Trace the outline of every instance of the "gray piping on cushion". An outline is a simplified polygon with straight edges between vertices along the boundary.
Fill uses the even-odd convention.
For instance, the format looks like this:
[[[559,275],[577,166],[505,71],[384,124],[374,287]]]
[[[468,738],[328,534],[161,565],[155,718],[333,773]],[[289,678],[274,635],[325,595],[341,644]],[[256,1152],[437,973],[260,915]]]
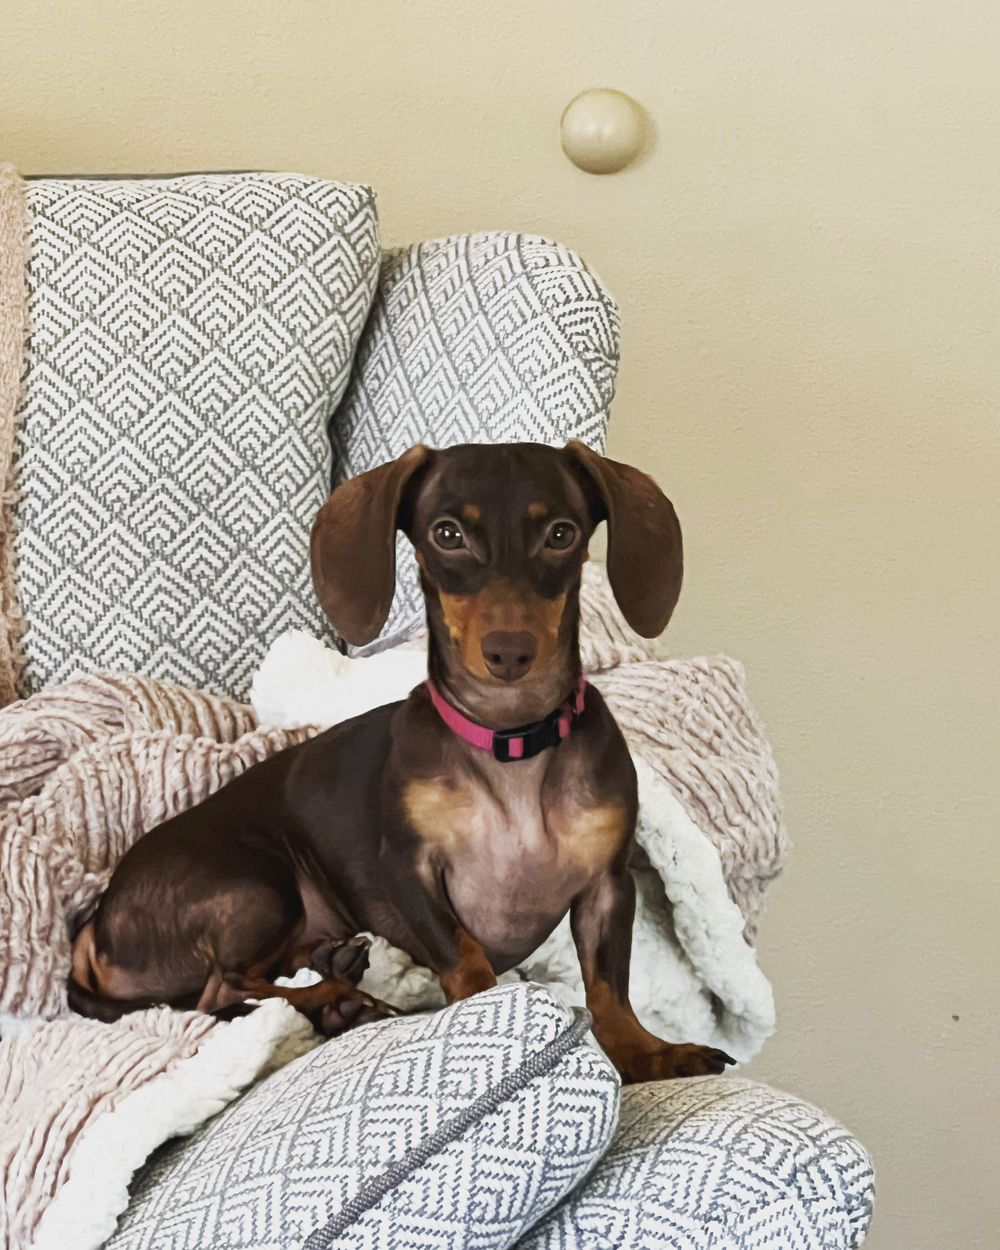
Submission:
[[[478,1121],[495,1110],[532,1081],[554,1069],[567,1053],[576,1047],[590,1030],[591,1014],[581,1009],[575,1009],[573,1023],[538,1052],[532,1055],[454,1117],[442,1125],[423,1142],[372,1180],[366,1183],[338,1214],[325,1225],[313,1230],[302,1244],[301,1250],[328,1250],[330,1243],[404,1180],[406,1176],[424,1164],[435,1154],[460,1137]]]

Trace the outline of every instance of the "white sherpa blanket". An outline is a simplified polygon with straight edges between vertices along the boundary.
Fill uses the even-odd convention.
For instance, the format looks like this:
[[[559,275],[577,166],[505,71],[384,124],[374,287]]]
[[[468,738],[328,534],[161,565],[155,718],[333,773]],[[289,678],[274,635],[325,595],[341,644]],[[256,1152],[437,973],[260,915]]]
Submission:
[[[772,991],[744,934],[744,917],[726,888],[719,852],[697,827],[667,782],[633,749],[639,785],[640,810],[637,837],[651,868],[637,874],[638,893],[631,976],[631,1002],[644,1025],[669,1040],[695,1041],[720,1047],[741,1061],[751,1058],[774,1029],[775,1017]],[[254,679],[251,700],[262,726],[331,725],[404,696],[427,675],[422,641],[363,659],[348,659],[303,632],[291,631],[275,641]],[[377,940],[363,988],[405,1010],[440,1005],[444,1001],[436,978],[403,953]],[[513,975],[539,982],[571,1004],[584,1002],[578,963],[567,917],[550,937]]]
[[[167,1138],[188,1133],[221,1110],[252,1083],[320,1042],[307,1020],[281,1000],[272,999],[246,1017],[222,1024],[203,1014],[161,1008],[134,1014],[110,1025],[73,1017],[47,1023],[5,1039],[0,1048],[0,1084],[5,1112],[0,1123],[0,1246],[9,1250],[95,1250],[106,1241],[129,1202],[128,1187],[133,1173]]]

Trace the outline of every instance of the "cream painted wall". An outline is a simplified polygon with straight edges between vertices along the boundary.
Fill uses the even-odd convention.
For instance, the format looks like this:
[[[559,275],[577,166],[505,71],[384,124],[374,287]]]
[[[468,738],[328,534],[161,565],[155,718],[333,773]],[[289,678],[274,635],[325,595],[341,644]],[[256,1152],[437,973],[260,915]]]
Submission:
[[[994,1247],[1000,1239],[998,888],[997,420],[1000,397],[1000,8],[982,0],[817,0],[813,3],[634,0],[630,3],[265,0],[83,0],[6,6],[0,70],[0,153],[29,173],[271,167],[367,180],[379,189],[384,235],[392,243],[482,226],[544,231],[581,249],[617,293],[624,315],[624,358],[610,450],[653,471],[672,493],[686,527],[690,574],[669,644],[680,653],[727,650],[743,658],[779,754],[796,857],[773,893],[761,950],[782,1005],[780,1030],[753,1072],[825,1104],[859,1132],[875,1154],[881,1184],[874,1250]],[[582,88],[605,83],[633,93],[656,119],[656,149],[637,167],[605,180],[579,173],[560,154],[556,128],[563,105]]]

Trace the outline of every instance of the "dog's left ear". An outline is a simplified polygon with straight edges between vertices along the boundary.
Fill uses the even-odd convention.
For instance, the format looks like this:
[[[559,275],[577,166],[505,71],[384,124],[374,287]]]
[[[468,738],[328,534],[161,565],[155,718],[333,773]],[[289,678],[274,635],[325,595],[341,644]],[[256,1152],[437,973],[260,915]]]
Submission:
[[[406,489],[417,471],[430,460],[430,449],[418,443],[395,460],[350,479],[335,489],[316,517],[311,534],[310,553],[312,576],[319,603],[341,637],[352,645],[363,646],[377,637],[389,613],[395,588],[395,537]]]
[[[566,451],[588,480],[597,510],[596,521],[606,520],[608,528],[607,568],[610,584],[619,607],[631,627],[643,637],[655,637],[665,629],[679,597],[683,572],[682,532],[673,506],[652,478],[632,467],[603,457],[575,439],[567,444]]]

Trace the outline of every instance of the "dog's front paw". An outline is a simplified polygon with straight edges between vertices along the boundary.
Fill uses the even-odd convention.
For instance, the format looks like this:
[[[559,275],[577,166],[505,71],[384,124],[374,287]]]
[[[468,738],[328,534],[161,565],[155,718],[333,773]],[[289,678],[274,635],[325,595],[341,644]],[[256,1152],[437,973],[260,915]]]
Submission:
[[[354,985],[359,983],[368,967],[371,942],[367,937],[357,936],[344,941],[331,940],[324,942],[315,948],[310,956],[310,966],[326,979],[347,981]]]
[[[621,1067],[624,1083],[635,1083],[723,1073],[727,1065],[734,1065],[737,1061],[722,1050],[695,1044],[664,1044],[662,1049],[631,1055]]]
[[[351,987],[335,997],[333,1001],[322,1008],[319,1024],[320,1031],[326,1036],[333,1037],[351,1028],[389,1018],[397,1014],[389,1005],[355,988]]]

